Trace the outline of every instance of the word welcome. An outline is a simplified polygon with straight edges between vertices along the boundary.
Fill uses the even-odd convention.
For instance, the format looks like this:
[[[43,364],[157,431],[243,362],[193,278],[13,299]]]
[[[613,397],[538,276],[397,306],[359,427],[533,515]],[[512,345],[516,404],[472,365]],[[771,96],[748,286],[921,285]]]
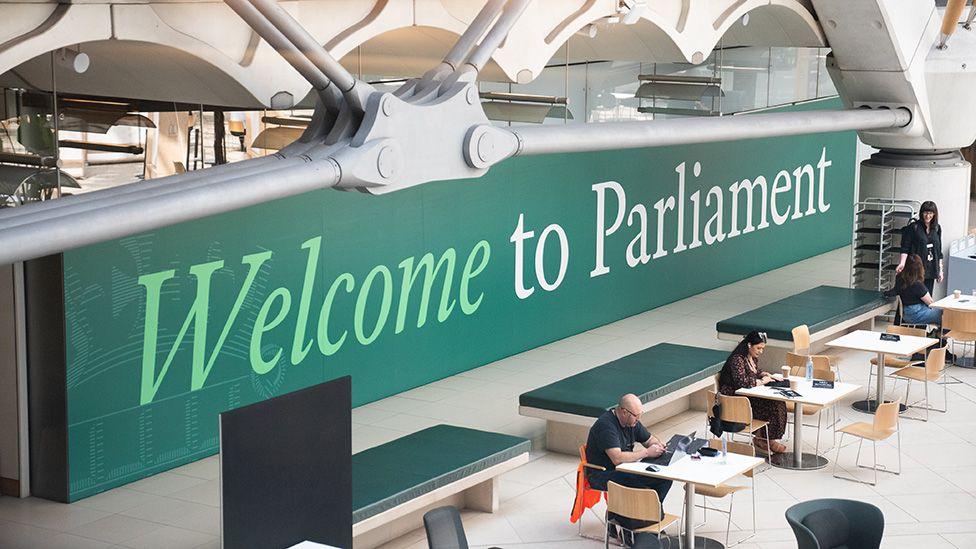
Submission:
[[[382,264],[374,266],[359,283],[350,272],[343,272],[331,282],[323,300],[317,307],[313,333],[309,334],[309,319],[313,309],[311,301],[318,270],[322,238],[318,236],[305,241],[300,246],[307,254],[302,287],[297,292],[283,285],[268,293],[250,330],[249,359],[252,370],[259,375],[269,373],[281,362],[285,349],[278,347],[266,358],[262,338],[288,319],[297,295],[297,311],[292,316],[293,341],[287,359],[295,366],[305,359],[314,345],[323,356],[333,355],[346,343],[349,333],[349,328],[336,329],[333,325],[332,312],[337,299],[354,299],[354,313],[351,322],[355,339],[363,346],[373,344],[389,324],[394,298],[394,271]],[[272,250],[242,256],[247,273],[215,343],[208,353],[207,338],[211,307],[210,299],[213,274],[225,265],[224,259],[189,266],[188,274],[196,280],[196,295],[161,366],[157,368],[160,310],[164,284],[177,276],[175,268],[139,276],[138,284],[146,288],[146,299],[141,378],[140,405],[152,403],[191,327],[193,331],[191,354],[191,392],[203,387],[232,329],[261,269],[273,256]],[[419,259],[408,257],[399,263],[400,284],[397,299],[394,333],[399,334],[405,329],[415,286],[419,286],[419,305],[416,310],[416,328],[425,326],[436,281],[440,275],[440,296],[437,307],[436,319],[440,324],[449,318],[457,306],[464,315],[475,314],[485,297],[483,292],[472,298],[472,281],[488,266],[491,245],[483,239],[472,247],[460,272],[456,299],[452,295],[457,259],[455,248],[447,248],[436,261],[432,253],[427,253]]]

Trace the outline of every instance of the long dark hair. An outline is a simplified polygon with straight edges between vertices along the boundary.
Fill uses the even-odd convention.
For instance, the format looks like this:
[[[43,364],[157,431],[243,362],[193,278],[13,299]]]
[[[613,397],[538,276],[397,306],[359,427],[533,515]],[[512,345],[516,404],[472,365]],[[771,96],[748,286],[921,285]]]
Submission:
[[[728,386],[732,384],[731,371],[731,364],[734,358],[738,356],[748,356],[748,347],[763,343],[767,343],[767,338],[766,333],[755,330],[748,333],[739,343],[728,357],[720,373],[720,384]]]
[[[923,214],[927,212],[932,212],[934,215],[927,232],[935,231],[939,226],[939,217],[937,205],[932,201],[926,201],[921,204],[919,212],[919,220],[924,229],[925,225]]]
[[[897,288],[907,288],[915,283],[924,281],[925,269],[921,257],[915,253],[908,256],[904,269],[897,275]]]

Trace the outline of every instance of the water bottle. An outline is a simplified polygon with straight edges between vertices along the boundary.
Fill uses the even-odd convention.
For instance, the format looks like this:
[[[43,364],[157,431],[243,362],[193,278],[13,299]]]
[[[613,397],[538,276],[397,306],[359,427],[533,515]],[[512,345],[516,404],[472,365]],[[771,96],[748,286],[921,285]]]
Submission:
[[[812,382],[813,378],[813,365],[812,358],[808,356],[806,363],[805,379],[807,383]]]
[[[727,463],[727,441],[724,435],[721,438],[722,443],[721,458],[719,464],[723,465]]]

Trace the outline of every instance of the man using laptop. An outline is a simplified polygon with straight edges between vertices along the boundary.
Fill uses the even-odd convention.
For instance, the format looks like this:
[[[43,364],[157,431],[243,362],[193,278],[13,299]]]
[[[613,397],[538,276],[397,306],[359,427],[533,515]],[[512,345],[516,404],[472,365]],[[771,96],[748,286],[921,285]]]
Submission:
[[[672,484],[672,481],[618,471],[614,468],[619,464],[639,461],[645,458],[656,458],[665,452],[665,445],[658,439],[650,434],[639,420],[643,411],[640,399],[634,393],[621,396],[616,407],[603,413],[596,421],[589,431],[586,449],[586,458],[588,463],[604,467],[605,472],[587,468],[587,479],[591,487],[598,490],[607,490],[607,482],[612,481],[631,488],[652,489],[656,491],[662,504]],[[649,525],[641,521],[632,521],[636,524],[628,525],[621,521],[627,527],[638,528]]]

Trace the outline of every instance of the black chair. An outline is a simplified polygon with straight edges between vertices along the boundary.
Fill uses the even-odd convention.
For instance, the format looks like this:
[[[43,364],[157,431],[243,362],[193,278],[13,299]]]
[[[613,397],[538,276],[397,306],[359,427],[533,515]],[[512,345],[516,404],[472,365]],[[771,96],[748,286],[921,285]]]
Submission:
[[[799,503],[786,510],[786,518],[794,532],[799,549],[876,549],[880,547],[884,528],[884,516],[879,508],[866,502],[841,499],[819,499]]]
[[[430,510],[424,515],[423,520],[428,542],[429,549],[469,549],[460,515],[457,509],[452,506],[445,506]]]
[[[469,549],[459,511],[454,506],[445,506],[429,510],[423,518],[429,549]],[[494,547],[490,549],[500,549]]]

